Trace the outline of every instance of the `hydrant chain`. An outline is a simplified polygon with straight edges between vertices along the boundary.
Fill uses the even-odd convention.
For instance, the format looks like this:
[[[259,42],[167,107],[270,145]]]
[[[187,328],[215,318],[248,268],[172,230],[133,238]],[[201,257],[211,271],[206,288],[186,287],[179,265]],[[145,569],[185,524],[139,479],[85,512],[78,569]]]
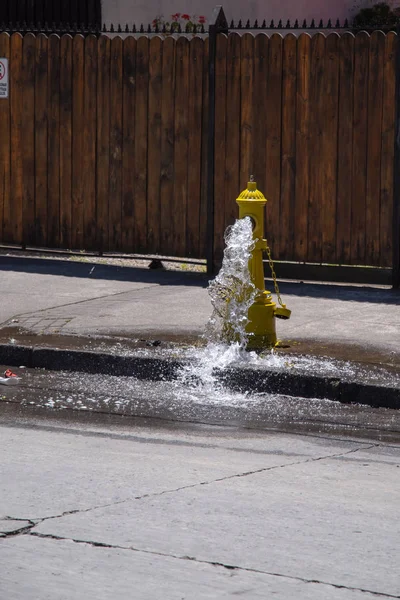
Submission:
[[[269,265],[271,270],[274,286],[275,291],[279,304],[283,307],[284,305],[281,298],[279,289],[277,281],[277,277],[274,268],[274,264],[272,258],[270,249],[267,243],[266,247],[266,251],[268,256]]]

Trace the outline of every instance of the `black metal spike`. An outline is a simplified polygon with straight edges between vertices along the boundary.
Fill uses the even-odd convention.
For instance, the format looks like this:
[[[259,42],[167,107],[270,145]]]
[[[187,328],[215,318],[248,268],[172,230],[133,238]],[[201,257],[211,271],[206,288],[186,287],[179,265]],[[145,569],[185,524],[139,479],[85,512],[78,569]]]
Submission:
[[[132,33],[136,33],[137,29],[136,31],[136,26],[134,22],[132,29]]]
[[[151,26],[152,25],[148,24],[147,31],[147,33],[151,33],[152,31]]]
[[[294,29],[298,29],[299,27],[299,23],[297,18],[294,25]]]
[[[119,23],[117,31],[118,33],[122,33],[122,29],[120,24]]]
[[[345,19],[344,25],[343,26],[344,28],[348,28],[349,25],[348,20],[349,19]]]
[[[274,29],[275,27],[274,20],[271,20],[270,27],[270,29]]]
[[[313,29],[315,28],[315,21],[313,18],[311,22],[310,28]]]
[[[282,20],[279,20],[278,25],[278,29],[282,29],[283,27]]]
[[[286,28],[289,29],[291,28],[291,23],[289,19],[288,20],[286,24]]]
[[[250,20],[247,20],[245,28],[248,29],[250,29]]]
[[[114,32],[114,27],[113,23],[111,23],[110,28],[110,32],[114,33],[112,32]]]
[[[256,19],[254,23],[253,29],[254,27],[254,29],[258,29],[258,20]]]
[[[332,24],[331,19],[329,19],[327,24],[327,28],[329,29],[332,28]]]
[[[240,29],[242,29],[242,22],[243,21],[239,20],[237,28]]]
[[[202,24],[201,27],[201,33],[204,34],[205,32],[204,24]]]
[[[341,27],[339,19],[337,19],[335,24],[335,28],[338,29]]]
[[[129,33],[129,29],[128,24],[126,24],[125,29],[125,33]]]
[[[143,24],[141,24],[140,29],[140,33],[144,33],[144,28]]]
[[[324,28],[324,24],[322,18],[319,23],[319,28],[322,29]]]
[[[230,25],[230,29],[234,29],[234,21],[232,20]]]
[[[182,28],[180,22],[178,25],[178,33],[182,33]]]
[[[307,29],[307,21],[304,19],[302,26],[303,29]]]
[[[261,28],[264,29],[266,28],[266,20],[264,19],[262,23]]]
[[[104,33],[108,32],[107,31],[105,23],[103,25],[102,32]]]
[[[162,29],[162,33],[164,33],[164,35],[167,31],[166,25],[164,22]]]

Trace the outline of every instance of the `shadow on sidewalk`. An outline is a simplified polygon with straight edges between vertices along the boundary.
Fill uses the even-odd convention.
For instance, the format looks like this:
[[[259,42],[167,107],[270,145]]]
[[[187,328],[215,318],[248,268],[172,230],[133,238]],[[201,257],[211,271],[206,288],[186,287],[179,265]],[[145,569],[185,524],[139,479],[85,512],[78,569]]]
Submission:
[[[78,262],[66,260],[9,256],[0,256],[0,271],[7,272],[16,272],[33,273],[76,278],[113,280],[118,281],[144,282],[172,286],[195,286],[207,288],[210,277],[204,273],[199,273],[187,271],[153,270],[143,267],[134,266],[130,267],[109,265],[93,262]],[[400,290],[393,290],[388,288],[320,283],[286,282],[278,283],[283,296],[291,296],[329,299],[353,302],[400,305]],[[265,287],[273,292],[273,282],[267,278]]]
[[[22,257],[10,256],[0,256],[0,271],[42,274],[75,278],[98,279],[120,281],[145,282],[163,285],[177,285],[207,287],[209,278],[205,273],[201,273],[182,271],[175,271],[159,269],[153,270],[148,268],[135,266],[129,267],[103,264],[94,262],[80,262],[56,259]]]
[[[400,290],[396,290],[385,288],[344,284],[344,285],[337,284],[292,282],[280,282],[279,285],[282,295],[287,296],[318,298],[353,302],[400,305]],[[273,291],[273,282],[270,279],[266,280],[266,288]]]

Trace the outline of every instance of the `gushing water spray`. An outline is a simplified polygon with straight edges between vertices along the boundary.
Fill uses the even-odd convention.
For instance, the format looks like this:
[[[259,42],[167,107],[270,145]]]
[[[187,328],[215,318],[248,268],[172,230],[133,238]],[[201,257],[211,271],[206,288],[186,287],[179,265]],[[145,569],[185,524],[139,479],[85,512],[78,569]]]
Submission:
[[[211,343],[229,344],[237,343],[242,350],[247,347],[249,335],[246,331],[246,327],[249,322],[248,316],[249,308],[254,302],[258,291],[251,280],[251,275],[249,269],[249,262],[257,240],[253,240],[253,232],[251,218],[238,219],[232,226],[227,228],[225,235],[225,250],[221,270],[215,279],[210,282],[208,290],[213,308],[213,312],[206,326],[205,338]]]
[[[245,331],[249,322],[248,315],[250,306],[254,303],[258,290],[252,282],[249,267],[249,261],[256,242],[253,238],[252,223],[250,217],[238,220],[226,230],[225,237],[226,245],[221,270],[215,279],[210,282],[208,290],[213,308],[212,314],[206,326],[204,337],[207,341],[207,347],[195,350],[190,353],[190,362],[182,368],[179,379],[179,396],[198,401],[204,396],[209,401],[214,398],[216,402],[222,402],[225,398],[234,399],[232,393],[225,390],[223,385],[214,374],[215,369],[223,369],[235,362],[248,363],[259,360],[255,353],[246,351],[250,334]]]

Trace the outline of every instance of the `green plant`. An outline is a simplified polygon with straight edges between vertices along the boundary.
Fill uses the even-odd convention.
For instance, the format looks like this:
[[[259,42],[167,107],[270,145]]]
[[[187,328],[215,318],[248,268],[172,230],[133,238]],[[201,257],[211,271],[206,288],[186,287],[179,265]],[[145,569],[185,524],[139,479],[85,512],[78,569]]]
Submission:
[[[394,29],[400,22],[399,9],[392,9],[390,5],[386,2],[380,2],[368,8],[361,9],[355,16],[353,22],[353,29],[360,29],[371,30],[378,29]]]

